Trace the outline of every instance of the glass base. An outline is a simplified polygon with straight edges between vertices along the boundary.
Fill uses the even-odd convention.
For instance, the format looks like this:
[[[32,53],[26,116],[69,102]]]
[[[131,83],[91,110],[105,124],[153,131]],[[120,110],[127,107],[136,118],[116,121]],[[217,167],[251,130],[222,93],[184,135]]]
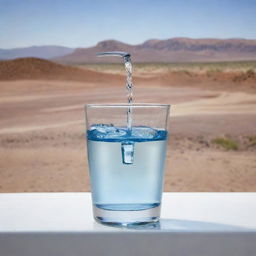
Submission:
[[[106,210],[98,207],[94,205],[93,207],[94,215],[95,220],[100,223],[108,225],[117,226],[123,226],[125,227],[135,225],[142,225],[150,223],[158,222],[159,221],[160,211],[160,205],[156,207],[144,210],[131,211],[127,210],[123,211],[114,210]]]

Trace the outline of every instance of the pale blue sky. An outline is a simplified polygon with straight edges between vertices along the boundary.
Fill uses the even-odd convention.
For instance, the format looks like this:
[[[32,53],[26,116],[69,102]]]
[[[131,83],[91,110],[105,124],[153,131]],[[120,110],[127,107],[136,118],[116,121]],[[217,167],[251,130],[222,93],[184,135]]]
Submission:
[[[151,38],[164,39],[173,37],[212,38],[247,38],[256,39],[256,0],[175,0],[171,1],[165,0],[118,0],[23,0],[0,0],[0,48],[6,48],[21,47],[35,45],[60,45],[74,47],[86,47],[95,45],[97,42],[108,39],[114,39],[133,44],[137,44]]]

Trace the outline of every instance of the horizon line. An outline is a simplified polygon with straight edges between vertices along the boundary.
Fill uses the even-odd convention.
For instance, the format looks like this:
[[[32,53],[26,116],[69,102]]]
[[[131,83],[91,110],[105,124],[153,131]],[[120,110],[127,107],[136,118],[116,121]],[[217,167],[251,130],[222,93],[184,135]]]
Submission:
[[[39,45],[22,46],[14,47],[10,48],[0,47],[1,50],[9,50],[26,48],[37,47],[61,47],[73,49],[85,48],[89,48],[97,46],[100,43],[108,41],[113,41],[129,45],[134,46],[140,45],[145,43],[145,42],[157,40],[155,41],[163,41],[175,39],[183,39],[202,40],[241,40],[252,41],[256,41],[256,38],[252,38],[236,37],[223,38],[213,37],[202,37],[198,38],[188,37],[172,37],[170,38],[162,39],[154,38],[148,39],[143,41],[143,42],[135,44],[127,43],[120,40],[114,39],[107,39],[99,41],[93,45],[87,46],[78,46],[74,47],[62,45],[52,44],[41,44],[43,45],[37,44]]]

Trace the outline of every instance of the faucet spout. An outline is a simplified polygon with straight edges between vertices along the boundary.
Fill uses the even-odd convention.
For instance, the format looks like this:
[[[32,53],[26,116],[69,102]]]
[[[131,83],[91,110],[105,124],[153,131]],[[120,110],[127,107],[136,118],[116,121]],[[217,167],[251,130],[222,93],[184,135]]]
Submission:
[[[101,52],[97,53],[98,58],[99,57],[110,56],[118,57],[122,57],[124,61],[125,62],[129,61],[131,58],[131,54],[127,52],[116,51],[112,51],[110,52]]]

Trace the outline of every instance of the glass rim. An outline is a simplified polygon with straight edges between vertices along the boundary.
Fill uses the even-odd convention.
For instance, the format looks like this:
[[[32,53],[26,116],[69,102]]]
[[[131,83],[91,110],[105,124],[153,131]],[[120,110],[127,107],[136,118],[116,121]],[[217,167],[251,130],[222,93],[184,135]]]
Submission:
[[[109,103],[103,104],[105,103],[99,104],[95,104],[91,103],[93,104],[85,104],[85,108],[127,108],[131,107],[140,108],[167,108],[167,109],[171,107],[171,105],[169,104],[151,103],[131,103],[133,104],[125,103]]]

